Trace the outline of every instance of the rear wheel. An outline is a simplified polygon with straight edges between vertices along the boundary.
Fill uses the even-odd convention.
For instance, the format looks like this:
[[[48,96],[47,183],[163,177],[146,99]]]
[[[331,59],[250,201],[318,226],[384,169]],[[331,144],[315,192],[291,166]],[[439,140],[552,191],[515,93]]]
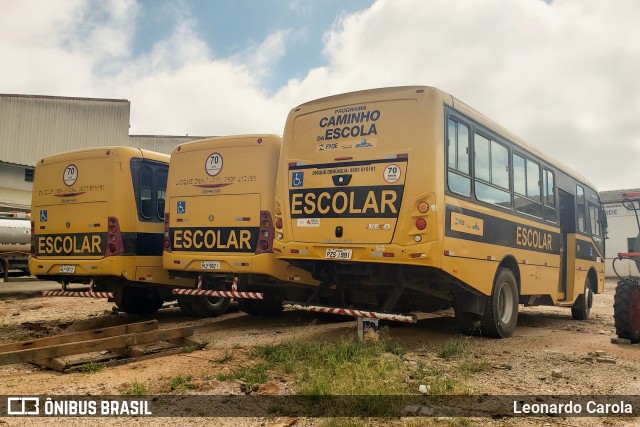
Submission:
[[[455,309],[455,319],[458,329],[462,334],[469,335],[477,335],[480,331],[482,323],[482,317],[477,314],[469,312],[462,312]]]
[[[201,317],[216,317],[225,313],[230,304],[231,300],[230,298],[218,297],[213,297],[193,296],[191,297],[185,297],[192,299],[188,303],[194,315]]]
[[[506,268],[501,268],[498,272],[493,286],[492,293],[487,302],[481,321],[481,331],[484,336],[499,338],[503,338],[510,337],[515,330],[517,323],[519,298],[517,284],[515,277],[512,271]]]
[[[272,290],[268,287],[265,293],[264,291],[264,297],[262,300],[258,299],[241,299],[238,301],[240,310],[250,315],[255,315],[275,317],[281,314],[283,310],[283,297],[281,293]]]
[[[155,289],[138,287],[124,286],[122,289],[122,297],[120,303],[116,303],[117,307],[122,311],[129,314],[149,315],[154,313],[163,305],[164,301]]]
[[[622,280],[617,285],[614,298],[614,318],[616,330],[618,337],[628,339],[634,342],[640,341],[640,285],[636,282],[632,280]]]
[[[571,308],[572,318],[576,320],[586,320],[589,316],[591,308],[593,304],[593,293],[590,281],[588,277],[586,280],[585,287],[583,294],[579,295]]]
[[[184,296],[178,296],[177,298],[177,302],[180,309],[182,313],[188,316],[197,316],[192,307],[192,300],[196,297]]]

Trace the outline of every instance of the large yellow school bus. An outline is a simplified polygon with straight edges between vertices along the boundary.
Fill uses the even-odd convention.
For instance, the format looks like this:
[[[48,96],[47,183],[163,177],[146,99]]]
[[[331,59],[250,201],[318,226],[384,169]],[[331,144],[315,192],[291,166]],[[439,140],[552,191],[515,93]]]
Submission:
[[[223,291],[237,298],[241,309],[250,314],[274,315],[280,313],[288,282],[310,284],[317,284],[308,273],[275,258],[272,248],[274,233],[273,215],[275,183],[282,138],[275,135],[242,135],[204,139],[180,145],[173,150],[169,171],[165,217],[166,227],[163,261],[165,268],[177,276],[188,278],[199,278],[202,290]],[[228,304],[228,299],[212,296],[203,301],[187,296],[178,296],[178,302],[183,309],[197,312]],[[263,299],[243,298],[248,293],[259,293]],[[233,278],[239,279],[234,288]]]
[[[496,337],[509,337],[516,327],[519,304],[569,306],[575,319],[587,318],[594,294],[604,291],[604,218],[596,189],[581,176],[548,157],[454,97],[432,87],[399,87],[363,91],[334,96],[302,104],[291,111],[286,124],[276,192],[276,238],[273,246],[279,257],[313,273],[325,289],[311,293],[305,302],[314,305],[314,295],[334,293],[334,303],[389,312],[431,311],[453,307],[461,331]]]
[[[117,306],[127,313],[150,314],[160,308],[165,300],[174,300],[171,290],[173,286],[194,286],[193,282],[172,278],[162,267],[165,195],[169,156],[141,149],[126,147],[100,147],[67,152],[43,158],[36,164],[32,200],[32,248],[29,266],[31,273],[42,279],[59,281],[64,284],[71,282],[91,284],[95,292],[112,292]]]

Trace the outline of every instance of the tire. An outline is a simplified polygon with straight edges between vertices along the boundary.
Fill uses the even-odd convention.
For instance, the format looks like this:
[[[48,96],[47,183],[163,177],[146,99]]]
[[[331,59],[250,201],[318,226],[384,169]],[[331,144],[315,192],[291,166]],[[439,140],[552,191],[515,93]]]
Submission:
[[[571,308],[572,318],[576,320],[585,320],[589,317],[591,308],[593,304],[593,293],[590,280],[587,277],[583,294],[579,295]]]
[[[491,295],[488,299],[481,322],[481,331],[484,336],[496,338],[506,338],[511,336],[515,330],[517,323],[519,299],[517,284],[515,277],[512,271],[505,268],[501,268],[498,273],[494,282]]]
[[[461,334],[472,336],[473,335],[477,335],[480,333],[482,322],[482,317],[474,313],[466,312],[462,312],[455,310],[455,319],[458,329]]]
[[[622,280],[617,285],[614,298],[614,318],[616,330],[618,337],[628,339],[634,342],[640,341],[640,285],[632,280]]]
[[[190,296],[192,297],[186,297],[192,299],[188,303],[194,314],[199,317],[216,317],[225,313],[231,302],[231,298],[216,297]]]
[[[149,315],[154,313],[163,305],[164,301],[154,289],[125,286],[122,289],[122,295],[121,302],[116,304],[118,308],[128,314]]]
[[[273,317],[280,315],[283,310],[283,299],[282,295],[276,292],[270,292],[268,290],[264,294],[264,300],[250,299],[239,299],[239,306],[240,310],[250,315],[266,316]]]
[[[177,302],[180,309],[183,314],[189,316],[197,316],[197,315],[194,311],[191,304],[192,300],[195,297],[183,296],[178,296],[177,298]]]

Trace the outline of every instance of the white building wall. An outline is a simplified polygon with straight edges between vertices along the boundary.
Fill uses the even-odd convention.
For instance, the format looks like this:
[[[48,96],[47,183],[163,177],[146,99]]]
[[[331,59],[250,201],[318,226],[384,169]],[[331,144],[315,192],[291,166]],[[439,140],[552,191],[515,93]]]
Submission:
[[[16,210],[23,211],[28,209],[31,202],[32,182],[25,181],[25,167],[17,165],[6,164],[0,163],[0,211],[9,211]]]
[[[605,273],[607,277],[616,277],[612,264],[618,253],[629,251],[628,242],[629,238],[636,238],[640,232],[636,220],[633,210],[628,210],[620,203],[608,203],[603,205],[607,214],[608,228],[608,238],[606,241],[606,256]],[[640,276],[640,274],[634,262],[624,260],[616,261],[616,270],[623,276]]]

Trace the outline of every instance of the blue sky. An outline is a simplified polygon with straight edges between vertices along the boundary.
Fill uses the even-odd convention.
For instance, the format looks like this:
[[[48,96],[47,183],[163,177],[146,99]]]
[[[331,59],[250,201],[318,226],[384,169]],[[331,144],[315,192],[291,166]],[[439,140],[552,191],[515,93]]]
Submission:
[[[640,24],[640,1],[634,0],[262,0],[221,1],[215,0],[0,0],[0,93],[128,99],[131,103],[130,134],[187,135],[226,135],[252,133],[282,133],[288,112],[298,104],[321,97],[368,88],[407,85],[435,86],[450,93],[491,118],[551,157],[561,160],[604,190],[640,187],[640,77]]]
[[[186,19],[190,20],[196,33],[202,38],[217,57],[232,57],[260,44],[271,34],[286,31],[289,35],[286,47],[286,52],[282,58],[276,58],[269,73],[263,80],[265,87],[272,91],[284,85],[291,78],[303,78],[310,68],[321,66],[328,59],[323,54],[323,39],[325,32],[337,23],[340,18],[367,8],[373,4],[373,0],[242,0],[238,1],[220,0],[182,0],[174,1],[140,0],[141,9],[136,21],[136,31],[133,46],[134,54],[146,52],[152,49],[157,40],[167,37],[179,21]]]

